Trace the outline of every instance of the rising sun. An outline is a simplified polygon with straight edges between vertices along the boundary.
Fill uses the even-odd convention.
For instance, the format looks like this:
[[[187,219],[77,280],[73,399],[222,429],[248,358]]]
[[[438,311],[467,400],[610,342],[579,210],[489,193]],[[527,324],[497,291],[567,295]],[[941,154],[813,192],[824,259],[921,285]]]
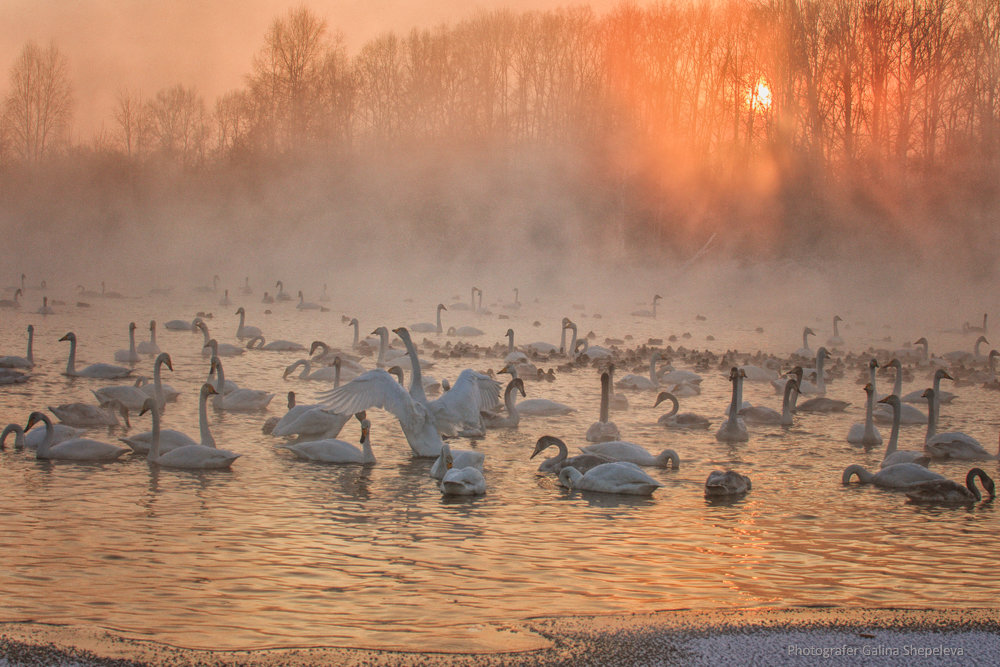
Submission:
[[[761,76],[747,93],[747,102],[748,106],[766,111],[770,109],[772,102],[772,92],[765,78]]]

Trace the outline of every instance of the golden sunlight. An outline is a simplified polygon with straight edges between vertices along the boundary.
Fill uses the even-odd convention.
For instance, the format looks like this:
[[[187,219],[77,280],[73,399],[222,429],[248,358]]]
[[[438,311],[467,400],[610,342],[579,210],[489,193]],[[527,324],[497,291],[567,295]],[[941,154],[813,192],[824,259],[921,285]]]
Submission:
[[[770,110],[772,102],[772,95],[771,90],[765,78],[761,76],[748,92],[746,101],[748,106],[754,109],[758,108],[764,111]]]

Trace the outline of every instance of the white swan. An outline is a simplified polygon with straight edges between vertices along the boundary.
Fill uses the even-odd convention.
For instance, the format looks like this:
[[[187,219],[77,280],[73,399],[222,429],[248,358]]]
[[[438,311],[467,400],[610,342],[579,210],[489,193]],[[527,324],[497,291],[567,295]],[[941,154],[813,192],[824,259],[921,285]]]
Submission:
[[[965,487],[951,480],[940,480],[930,481],[914,484],[905,491],[909,501],[920,503],[970,503],[982,500],[982,495],[975,483],[977,476],[982,482],[990,500],[996,496],[994,480],[983,470],[979,468],[973,468],[967,473]]]
[[[742,390],[741,385],[743,377],[742,371],[736,367],[732,367],[729,378],[733,385],[731,402],[726,419],[716,433],[716,439],[723,442],[746,442],[749,438],[749,434],[743,419],[739,414],[742,404]]]
[[[218,357],[212,356],[212,363],[217,373],[215,389],[216,394],[213,398],[213,407],[219,410],[235,412],[247,412],[265,410],[275,394],[260,390],[239,388],[224,394],[219,393],[225,382],[224,370],[221,361]]]
[[[601,376],[601,392],[599,420],[590,426],[586,433],[585,439],[590,442],[598,443],[612,441],[616,441],[620,439],[620,433],[616,424],[609,421],[610,393],[610,376],[608,372],[604,372]]]
[[[248,341],[246,346],[249,350],[286,352],[287,351],[305,351],[306,347],[300,344],[286,340],[278,340],[267,343],[264,336],[256,336]]]
[[[139,385],[139,389],[148,396],[156,399],[158,406],[164,407],[167,402],[175,402],[181,393],[169,385],[162,383],[161,368],[165,363],[170,370],[173,371],[171,358],[168,353],[159,353],[154,361],[153,384],[144,383]]]
[[[32,324],[27,325],[28,339],[26,356],[22,357],[11,355],[0,357],[0,368],[22,369],[29,370],[34,367],[33,348],[34,326]]]
[[[875,403],[874,396],[874,386],[869,382],[863,387],[866,394],[866,398],[865,419],[864,423],[857,423],[852,425],[849,430],[847,437],[847,442],[854,444],[858,444],[869,447],[882,444],[883,438],[874,424],[873,411]]]
[[[798,395],[798,387],[797,380],[793,377],[786,382],[782,401],[782,407],[780,412],[774,409],[764,406],[748,406],[738,410],[738,415],[743,419],[745,423],[757,425],[776,425],[789,426],[793,424],[795,406]]]
[[[662,295],[656,294],[652,300],[652,310],[643,309],[632,311],[629,315],[636,317],[641,317],[656,318],[656,310],[658,301],[662,299]]]
[[[625,441],[613,441],[609,442],[598,443],[581,447],[581,451],[606,458],[613,461],[626,461],[642,466],[665,467],[672,465],[674,470],[679,469],[679,457],[674,449],[665,449],[660,454],[654,455],[644,448],[637,444]]]
[[[730,497],[747,493],[752,489],[750,477],[731,470],[724,471],[720,470],[713,470],[706,480],[704,493],[706,498],[715,498]]]
[[[224,296],[219,300],[219,305],[224,306],[231,306],[231,301],[229,297],[229,290],[225,288],[224,292]]]
[[[436,324],[427,322],[415,323],[409,327],[410,331],[421,333],[442,333],[443,331],[441,319],[441,312],[448,309],[443,304],[439,303],[436,309]]]
[[[249,283],[249,278],[248,275],[245,279],[244,285],[241,288],[241,293],[245,295],[249,295],[253,293],[253,291]]]
[[[904,401],[900,407],[900,423],[906,425],[927,423],[927,415],[914,406],[908,404]],[[881,424],[891,424],[895,417],[892,409],[885,404],[876,404],[873,413],[874,421]],[[898,358],[894,358],[884,366],[894,368],[896,372],[892,394],[902,397],[901,393],[903,378],[902,364]],[[919,400],[923,401],[922,396]]]
[[[70,332],[60,338],[60,342],[66,341],[70,341],[70,351],[66,369],[64,375],[72,377],[81,377],[105,379],[114,379],[126,377],[130,375],[132,371],[127,368],[110,364],[102,363],[98,363],[90,365],[78,371],[75,366],[77,339],[74,332]]]
[[[15,433],[15,441],[14,448],[18,450],[25,448],[25,435],[23,427],[19,424],[10,423],[6,426],[0,434],[0,450],[4,450],[5,448],[7,436],[12,432]]]
[[[87,438],[73,438],[54,445],[54,434],[51,421],[45,414],[36,411],[30,414],[25,430],[30,430],[32,426],[40,421],[45,424],[46,434],[45,438],[36,451],[36,459],[49,459],[83,461],[113,461],[132,450],[127,448]]]
[[[945,369],[937,369],[933,375],[932,388],[934,392],[935,407],[939,410],[941,405],[950,403],[957,397],[954,393],[941,390],[940,386],[942,379],[955,380]],[[914,403],[921,404],[926,400],[923,390],[915,390],[900,397],[900,400],[906,403]]]
[[[934,480],[944,480],[944,476],[916,463],[899,463],[881,469],[878,473],[872,474],[858,464],[852,464],[845,469],[842,475],[842,482],[845,486],[850,483],[852,477],[856,475],[862,484],[873,484],[882,488],[897,489],[904,489],[916,483]]]
[[[450,307],[451,310],[476,310],[476,295],[479,290],[474,285],[471,289],[470,303],[467,304],[463,302],[455,302]]]
[[[303,369],[296,377],[302,380],[332,382],[335,386],[339,386],[341,376],[348,380],[352,379],[358,374],[351,372],[343,372],[342,367],[343,363],[340,357],[335,357],[332,365],[321,365],[314,372],[312,361],[308,359],[300,359],[286,367],[283,373],[282,379],[286,379],[290,375],[299,367]]]
[[[963,323],[963,333],[967,334],[970,333],[975,333],[984,334],[988,333],[987,321],[988,313],[983,313],[982,327],[971,325],[967,322]]]
[[[481,469],[473,466],[460,467],[455,465],[453,456],[449,449],[443,449],[442,454],[445,458],[446,471],[441,479],[439,488],[444,496],[476,496],[486,494],[486,481]]]
[[[21,306],[19,299],[23,295],[23,291],[19,288],[15,290],[12,300],[8,299],[0,299],[0,308],[20,308]]]
[[[826,344],[832,347],[840,346],[844,345],[843,337],[840,336],[838,328],[838,323],[844,320],[839,315],[835,315],[833,319],[833,334],[828,339]]]
[[[304,300],[304,296],[303,292],[299,289],[298,294],[299,302],[296,306],[297,309],[302,310],[321,310],[322,308],[319,304],[312,302],[308,302]]]
[[[447,334],[448,336],[467,337],[474,337],[481,336],[486,333],[482,330],[472,326],[463,326],[459,327],[449,327]]]
[[[200,444],[189,436],[179,431],[172,429],[160,429],[160,446],[163,453],[185,446]],[[215,442],[208,425],[207,408],[207,398],[209,393],[202,392],[199,396],[199,425],[201,444],[207,447],[215,447]],[[148,454],[151,450],[154,434],[154,430],[149,431],[118,439],[126,444],[135,452],[141,454]],[[147,407],[145,402],[143,408]],[[160,415],[158,409],[156,414]]]
[[[50,315],[55,313],[55,310],[48,303],[47,296],[43,296],[43,302],[42,306],[37,309],[36,313],[42,315]]]
[[[371,446],[370,434],[371,422],[360,412],[357,417],[361,425],[361,448],[342,440],[329,438],[301,442],[282,446],[294,453],[297,457],[307,460],[326,463],[371,465],[377,462]]]
[[[669,392],[660,392],[657,397],[653,407],[657,407],[663,400],[669,400],[672,405],[671,411],[661,416],[656,422],[662,426],[669,428],[694,429],[707,429],[711,422],[706,418],[700,415],[693,413],[684,413],[678,414],[679,408],[679,402],[676,396]]]
[[[584,473],[590,469],[603,463],[612,462],[612,459],[595,454],[582,454],[568,457],[568,449],[564,441],[556,437],[547,435],[539,438],[534,451],[529,458],[533,458],[549,447],[557,447],[558,451],[557,456],[546,459],[541,463],[538,469],[539,472],[553,472],[557,473],[564,467],[571,466]]]
[[[427,406],[425,395],[422,400],[413,396],[404,388],[386,370],[376,369],[362,374],[347,384],[320,394],[321,404],[338,414],[352,414],[377,407],[390,411],[398,420],[404,435],[414,454],[420,457],[437,457],[443,443],[432,414]]]
[[[192,331],[195,329],[195,325],[194,321],[183,320],[179,319],[176,319],[165,322],[164,326],[167,330],[180,331]]]
[[[504,390],[504,402],[506,413],[481,412],[481,417],[485,428],[515,428],[519,425],[520,417],[516,402],[516,392],[520,392],[522,397],[526,396],[523,380],[519,378],[512,378]]]
[[[49,410],[59,418],[63,423],[73,426],[87,427],[92,426],[115,426],[119,425],[117,414],[122,416],[126,427],[130,426],[128,410],[120,401],[112,400],[100,406],[78,403],[63,404],[55,407],[49,406]]]
[[[559,473],[559,480],[566,487],[575,490],[617,494],[640,495],[647,496],[663,485],[651,477],[634,464],[622,461],[599,464],[584,474],[572,466],[563,467]]]
[[[245,323],[246,315],[245,308],[241,306],[235,312],[240,318],[236,333],[237,338],[240,340],[250,339],[262,335],[262,331],[259,327],[247,325]]]
[[[274,298],[278,301],[291,301],[292,297],[284,291],[283,282],[279,280],[276,282],[275,286],[278,290]]]
[[[67,440],[73,439],[81,436],[86,431],[61,423],[52,424],[52,431],[53,435],[52,444],[57,444]],[[30,430],[25,432],[24,447],[30,449],[36,449],[45,439],[47,435],[47,428],[43,428]]]
[[[442,447],[441,452],[430,468],[429,474],[433,479],[442,480],[449,469],[449,456],[450,458],[450,467],[459,469],[470,467],[483,471],[485,453],[475,450],[453,449],[445,442]]]
[[[231,451],[201,444],[192,444],[181,446],[166,452],[162,451],[159,413],[154,402],[151,398],[144,407],[143,412],[152,411],[152,439],[147,461],[151,464],[169,468],[188,469],[228,469],[240,455]],[[205,382],[200,391],[200,409],[202,411],[208,396],[214,393],[213,387]]]
[[[226,357],[239,356],[244,354],[246,350],[243,346],[239,346],[226,343],[220,343],[215,339],[210,337],[207,324],[198,317],[195,321],[195,325],[203,334],[202,356],[207,356]]]
[[[936,433],[936,426],[938,415],[938,411],[934,401],[934,392],[933,388],[927,388],[924,393],[928,403],[928,424],[924,447],[925,452],[935,459],[980,460],[994,460],[1000,458],[1000,449],[996,455],[990,454],[976,439],[962,432],[952,432]]]
[[[809,359],[814,358],[815,354],[809,346],[808,340],[808,336],[816,334],[810,327],[804,327],[802,335],[803,343],[801,348],[797,349],[793,354],[794,357],[799,357]]]
[[[112,401],[118,401],[131,411],[137,411],[141,410],[143,404],[149,396],[135,385],[114,385],[100,388],[92,392],[100,405],[105,405]]]
[[[614,372],[616,368],[614,362],[607,365],[607,371],[609,375],[609,408],[618,411],[629,410],[629,403],[627,398],[624,394],[616,393],[615,391]]]
[[[570,329],[570,325],[573,324],[569,318],[563,317],[561,324],[561,335],[560,344],[558,347],[551,343],[540,341],[531,343],[523,347],[533,355],[550,356],[556,354],[560,354],[566,349],[566,331]],[[573,349],[575,345],[575,335],[574,338],[569,349]]]
[[[892,394],[879,401],[892,407],[894,416],[891,434],[880,467],[884,468],[899,463],[915,463],[926,466],[930,458],[923,452],[908,450],[898,450],[897,446],[900,428],[899,416],[900,412],[900,403],[897,395]]]
[[[984,343],[989,344],[988,339],[984,336],[980,335],[974,343],[973,352],[963,351],[953,351],[942,355],[945,360],[951,364],[964,363],[968,363],[985,360],[985,356],[980,351],[980,346]]]
[[[140,341],[137,345],[136,350],[141,354],[148,354],[155,355],[160,353],[161,351],[157,343],[156,332],[156,320],[150,320],[149,324],[150,338],[148,341]]]

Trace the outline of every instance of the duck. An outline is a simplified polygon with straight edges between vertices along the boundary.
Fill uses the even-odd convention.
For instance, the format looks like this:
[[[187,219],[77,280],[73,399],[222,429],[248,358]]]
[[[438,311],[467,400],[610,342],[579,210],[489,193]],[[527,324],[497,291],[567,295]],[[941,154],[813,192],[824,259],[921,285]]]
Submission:
[[[707,429],[710,425],[710,421],[705,417],[690,412],[678,414],[679,408],[679,402],[677,397],[671,392],[659,392],[653,405],[654,408],[665,400],[671,401],[672,406],[671,411],[661,416],[657,421],[658,424],[667,428],[694,429]]]
[[[136,349],[138,353],[143,354],[158,355],[161,351],[157,343],[156,332],[157,325],[155,320],[150,320],[149,325],[150,337],[148,341],[141,341],[137,344]]]
[[[549,447],[556,447],[558,451],[557,456],[543,460],[538,469],[539,472],[560,472],[564,467],[571,466],[584,473],[599,464],[612,462],[613,459],[596,454],[585,453],[571,457],[568,456],[568,449],[564,441],[554,436],[544,435],[537,440],[535,450],[528,459],[532,459]]]
[[[935,401],[933,388],[927,388],[924,393],[928,403],[928,423],[927,432],[925,438],[924,451],[933,459],[981,460],[995,460],[1000,458],[1000,449],[996,455],[992,455],[974,438],[962,432],[952,432],[936,433],[936,426],[938,415]]]
[[[27,424],[24,430],[27,431],[38,422],[45,424],[46,437],[36,450],[36,458],[40,459],[100,462],[114,461],[131,451],[130,449],[88,438],[77,437],[55,444],[54,439],[53,425],[48,416],[43,413],[35,411],[30,414]]]
[[[103,363],[96,363],[79,370],[75,368],[77,338],[75,332],[70,332],[59,338],[60,342],[69,341],[71,346],[66,369],[64,375],[72,377],[81,377],[103,379],[115,379],[127,377],[133,372],[129,369],[124,367]]]
[[[559,472],[560,483],[569,489],[604,493],[649,496],[662,484],[651,477],[633,463],[620,461],[599,464],[583,474],[573,466],[563,467]]]
[[[586,433],[585,439],[590,442],[598,443],[612,441],[616,441],[620,439],[620,433],[616,424],[609,421],[610,389],[610,375],[607,371],[601,374],[601,394],[599,420],[591,425],[588,429]]]
[[[750,491],[752,487],[750,477],[731,470],[712,470],[705,483],[705,498],[711,498],[730,497],[744,494]]]
[[[148,411],[152,413],[152,438],[147,461],[152,465],[168,468],[201,470],[206,469],[228,469],[241,454],[204,444],[189,444],[166,451],[162,450],[160,427],[160,416],[154,400],[149,399],[143,408],[142,414]],[[209,383],[203,383],[199,396],[199,409],[202,413],[208,397],[216,392]],[[207,421],[203,430],[207,431]],[[214,446],[214,439],[210,438]]]
[[[376,458],[373,452],[370,437],[371,423],[364,414],[359,412],[356,416],[361,426],[360,448],[348,442],[333,438],[326,438],[283,445],[284,448],[292,452],[299,458],[312,461],[337,464],[349,464],[372,465],[376,463]]]
[[[128,408],[118,400],[111,400],[103,405],[97,406],[81,403],[63,404],[55,407],[49,406],[49,410],[64,423],[73,426],[89,427],[94,426],[119,426],[118,415],[122,416],[126,428],[130,427]]]
[[[580,449],[585,453],[597,455],[615,461],[626,461],[642,466],[666,467],[671,464],[674,470],[679,469],[679,457],[674,449],[665,449],[659,455],[654,455],[644,448],[637,444],[625,441],[611,441],[584,446]]]
[[[849,430],[847,437],[847,442],[854,444],[859,444],[866,447],[870,447],[882,444],[883,439],[877,428],[874,424],[873,413],[875,403],[874,396],[874,386],[869,382],[863,387],[866,394],[866,400],[865,419],[864,423],[857,423],[852,425]]]
[[[470,467],[483,471],[485,453],[474,450],[452,449],[448,443],[443,443],[441,452],[432,465],[429,472],[431,477],[441,481],[449,469],[449,456],[451,461],[451,467],[460,469]]]
[[[486,428],[516,428],[520,422],[520,414],[517,407],[516,393],[520,392],[522,397],[526,396],[523,379],[513,377],[508,383],[504,392],[504,402],[506,413],[496,413],[485,411],[481,412],[482,422]]]
[[[929,462],[929,457],[923,452],[907,450],[898,450],[897,445],[900,428],[899,414],[901,405],[898,396],[892,394],[879,401],[891,406],[894,414],[892,430],[890,436],[880,468],[885,468],[894,464],[910,462],[926,466]]]
[[[904,489],[916,483],[935,480],[944,480],[944,476],[916,463],[897,463],[881,469],[874,475],[858,464],[853,464],[844,469],[842,476],[842,484],[849,485],[852,477],[857,476],[861,484],[873,484],[882,488],[895,489]]]
[[[928,481],[915,484],[906,489],[907,498],[913,503],[936,503],[945,504],[972,503],[982,500],[982,495],[976,484],[977,477],[982,483],[989,499],[995,498],[996,494],[994,480],[983,470],[979,468],[971,468],[966,476],[965,487],[949,479]]]

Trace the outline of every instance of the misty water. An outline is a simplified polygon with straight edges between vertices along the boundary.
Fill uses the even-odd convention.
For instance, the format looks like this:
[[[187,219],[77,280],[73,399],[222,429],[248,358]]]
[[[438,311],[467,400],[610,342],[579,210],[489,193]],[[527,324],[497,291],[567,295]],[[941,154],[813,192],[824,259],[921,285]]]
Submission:
[[[558,435],[575,451],[599,413],[599,372],[591,367],[557,372],[556,382],[527,382],[527,398],[552,398],[578,409],[566,417],[524,417],[518,429],[488,431],[485,439],[451,441],[486,453],[487,495],[469,499],[444,499],[428,472],[431,461],[413,458],[395,418],[381,410],[369,410],[376,464],[370,467],[325,465],[298,460],[260,427],[268,417],[283,414],[289,389],[306,403],[329,385],[282,377],[282,370],[302,353],[251,352],[224,362],[228,379],[277,394],[266,413],[209,413],[217,445],[243,454],[229,471],[194,472],[157,469],[135,454],[107,464],[40,461],[10,445],[0,455],[1,620],[96,626],[175,645],[227,649],[321,645],[444,650],[531,646],[531,639],[504,632],[505,624],[540,616],[823,604],[863,608],[994,606],[996,599],[997,510],[992,502],[957,507],[912,505],[901,493],[840,483],[842,469],[853,462],[877,470],[883,451],[866,452],[845,442],[848,427],[863,420],[864,395],[857,365],[830,383],[827,395],[853,403],[844,414],[799,414],[792,427],[750,426],[749,442],[726,445],[713,437],[731,395],[726,369],[716,362],[702,374],[702,395],[681,399],[682,408],[711,418],[708,431],[674,431],[658,426],[653,392],[625,392],[631,408],[611,413],[624,438],[657,452],[669,446],[680,455],[680,469],[645,469],[665,485],[647,499],[566,491],[528,458],[539,435]],[[89,391],[116,382],[64,377],[69,344],[57,340],[71,329],[79,336],[78,365],[113,360],[114,351],[127,347],[127,323],[136,322],[140,341],[151,318],[159,321],[158,344],[172,355],[174,370],[163,379],[183,393],[165,412],[163,426],[197,434],[197,390],[208,372],[199,334],[164,330],[163,322],[210,310],[212,336],[234,344],[239,304],[268,339],[317,340],[347,349],[353,334],[342,315],[359,317],[363,331],[433,320],[435,303],[469,299],[467,284],[370,292],[333,288],[328,312],[298,311],[293,302],[262,305],[263,279],[250,297],[235,294],[242,278],[231,286],[232,306],[217,305],[222,292],[202,294],[180,281],[170,296],[149,295],[147,286],[124,284],[125,299],[87,298],[92,307],[80,308],[70,284],[44,292],[64,302],[52,316],[33,315],[43,292],[29,289],[22,309],[2,313],[0,336],[3,354],[24,354],[26,325],[34,324],[36,368],[27,384],[0,387],[4,422],[24,423],[30,411],[72,401],[94,402]],[[975,335],[960,333],[962,321],[980,318],[984,306],[967,291],[932,313],[918,304],[814,297],[805,292],[759,301],[731,298],[717,284],[700,293],[666,291],[656,320],[629,316],[652,296],[640,280],[621,290],[552,294],[522,285],[520,310],[506,310],[511,283],[481,284],[492,315],[453,310],[444,313],[444,326],[475,325],[486,332],[472,344],[505,344],[504,331],[514,327],[517,343],[558,340],[561,317],[568,316],[599,345],[609,336],[636,346],[654,337],[687,349],[764,351],[786,356],[801,345],[802,326],[814,327],[813,348],[825,342],[837,307],[846,344],[834,357],[871,348],[897,349],[923,334],[935,353],[971,348]],[[953,387],[959,399],[943,408],[941,430],[964,430],[993,451],[997,442],[996,393],[976,386]],[[733,468],[752,477],[753,491],[733,502],[709,503],[702,494],[706,476],[714,468]],[[500,357],[438,359],[428,375],[453,380],[463,368],[500,369]],[[756,405],[781,406],[770,384],[746,383],[744,398]],[[920,448],[924,426],[903,426],[900,448]],[[964,479],[968,463],[948,462],[931,465],[951,479]],[[917,367],[903,391],[930,386],[929,369]],[[91,429],[89,435],[114,442],[124,429]],[[149,416],[133,416],[131,433],[149,429]],[[352,420],[340,436],[356,443],[359,429]],[[457,340],[442,334],[414,334],[440,344]],[[151,356],[136,365],[136,374],[152,374]],[[318,285],[310,284],[306,298],[318,300]],[[879,391],[889,391],[891,380],[880,375]],[[991,475],[998,473],[996,461],[982,464]],[[617,374],[648,369],[644,362]]]

